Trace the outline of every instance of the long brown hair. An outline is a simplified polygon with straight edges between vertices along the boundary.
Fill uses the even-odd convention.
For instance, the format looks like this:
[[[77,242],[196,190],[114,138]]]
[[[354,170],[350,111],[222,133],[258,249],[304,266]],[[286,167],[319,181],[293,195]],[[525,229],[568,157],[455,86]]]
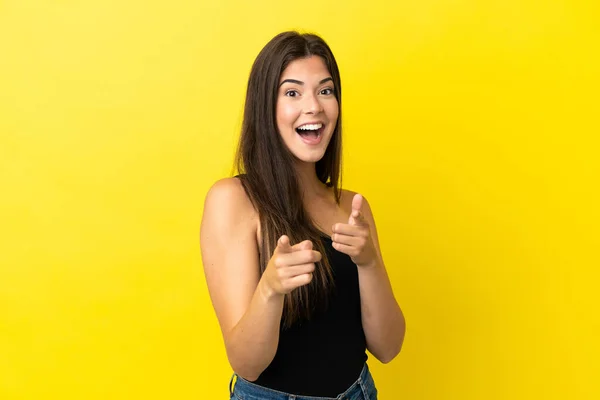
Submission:
[[[341,156],[342,152],[341,129],[341,82],[338,67],[331,50],[324,40],[316,35],[291,31],[278,34],[261,50],[252,67],[247,88],[242,129],[235,165],[244,188],[259,215],[262,241],[259,251],[260,273],[264,272],[281,235],[287,235],[292,245],[307,239],[313,241],[314,249],[322,253],[322,261],[317,264],[311,283],[294,290],[285,298],[282,325],[288,327],[295,323],[309,318],[316,309],[327,305],[328,296],[333,286],[331,267],[322,240],[323,235],[304,208],[301,190],[294,166],[294,157],[281,138],[276,123],[276,109],[279,81],[282,73],[292,61],[311,56],[321,56],[333,80],[334,91],[339,107],[339,114],[335,129],[323,158],[316,163],[317,178],[328,187],[333,189],[335,200],[339,205],[341,190]]]

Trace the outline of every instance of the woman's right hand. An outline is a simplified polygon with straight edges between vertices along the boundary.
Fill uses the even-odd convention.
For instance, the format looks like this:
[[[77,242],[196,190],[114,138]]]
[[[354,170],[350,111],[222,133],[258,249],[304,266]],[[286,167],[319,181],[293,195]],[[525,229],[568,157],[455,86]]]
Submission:
[[[315,268],[315,263],[321,260],[321,253],[314,251],[312,242],[309,240],[304,241],[293,246],[290,245],[289,239],[286,235],[282,235],[279,239],[275,250],[266,268],[262,278],[270,291],[276,294],[283,295],[289,293],[294,289],[307,284],[312,280],[312,274]]]

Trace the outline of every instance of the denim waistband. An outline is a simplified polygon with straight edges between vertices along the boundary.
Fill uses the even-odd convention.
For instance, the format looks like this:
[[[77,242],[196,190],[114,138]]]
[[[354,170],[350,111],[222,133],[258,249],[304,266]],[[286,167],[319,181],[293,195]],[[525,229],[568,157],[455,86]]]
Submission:
[[[282,392],[272,389],[260,386],[248,381],[234,373],[232,376],[229,387],[230,391],[230,397],[233,399],[245,399],[245,396],[269,400],[366,400],[376,400],[378,394],[372,377],[366,362],[358,379],[344,392],[335,397],[322,397],[306,396]]]

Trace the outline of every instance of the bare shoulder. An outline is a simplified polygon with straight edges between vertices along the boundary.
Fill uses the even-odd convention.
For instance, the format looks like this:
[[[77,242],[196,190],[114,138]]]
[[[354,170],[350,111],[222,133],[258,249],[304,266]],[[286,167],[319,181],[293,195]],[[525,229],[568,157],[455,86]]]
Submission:
[[[223,178],[213,184],[206,195],[200,229],[200,243],[203,255],[205,251],[209,251],[215,247],[221,247],[225,245],[225,241],[240,243],[240,239],[247,240],[256,238],[257,220],[257,214],[239,179],[235,178]]]
[[[259,279],[258,253],[256,240],[257,214],[238,178],[225,178],[214,183],[206,195],[200,231],[200,243],[203,267],[211,299],[223,332],[228,332],[239,320],[246,310]]]
[[[240,180],[232,177],[233,178],[224,178],[217,181],[210,188],[206,196],[204,209],[210,208],[210,211],[219,211],[225,213],[231,212],[236,213],[253,213],[254,209],[244,189]]]
[[[214,183],[209,190],[205,199],[201,227],[201,245],[203,251],[206,244],[217,242],[226,238],[235,239],[241,236],[247,237],[251,235],[255,237],[257,226],[257,213],[253,206],[244,189],[240,180],[236,178],[223,178]]]
[[[357,192],[347,189],[342,189],[341,192],[341,199],[348,199],[351,201],[354,196],[354,195],[358,194]]]

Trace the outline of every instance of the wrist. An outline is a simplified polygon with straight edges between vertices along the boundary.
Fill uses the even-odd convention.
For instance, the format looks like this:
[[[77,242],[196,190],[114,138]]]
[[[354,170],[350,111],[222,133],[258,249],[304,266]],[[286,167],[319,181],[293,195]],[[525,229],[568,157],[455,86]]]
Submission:
[[[280,299],[280,298],[283,299],[283,295],[278,293],[270,286],[266,280],[262,279],[259,282],[258,288],[262,298],[266,301],[269,302]]]
[[[376,259],[374,259],[366,263],[357,264],[357,267],[364,270],[369,269],[374,269],[377,267],[378,263]]]

